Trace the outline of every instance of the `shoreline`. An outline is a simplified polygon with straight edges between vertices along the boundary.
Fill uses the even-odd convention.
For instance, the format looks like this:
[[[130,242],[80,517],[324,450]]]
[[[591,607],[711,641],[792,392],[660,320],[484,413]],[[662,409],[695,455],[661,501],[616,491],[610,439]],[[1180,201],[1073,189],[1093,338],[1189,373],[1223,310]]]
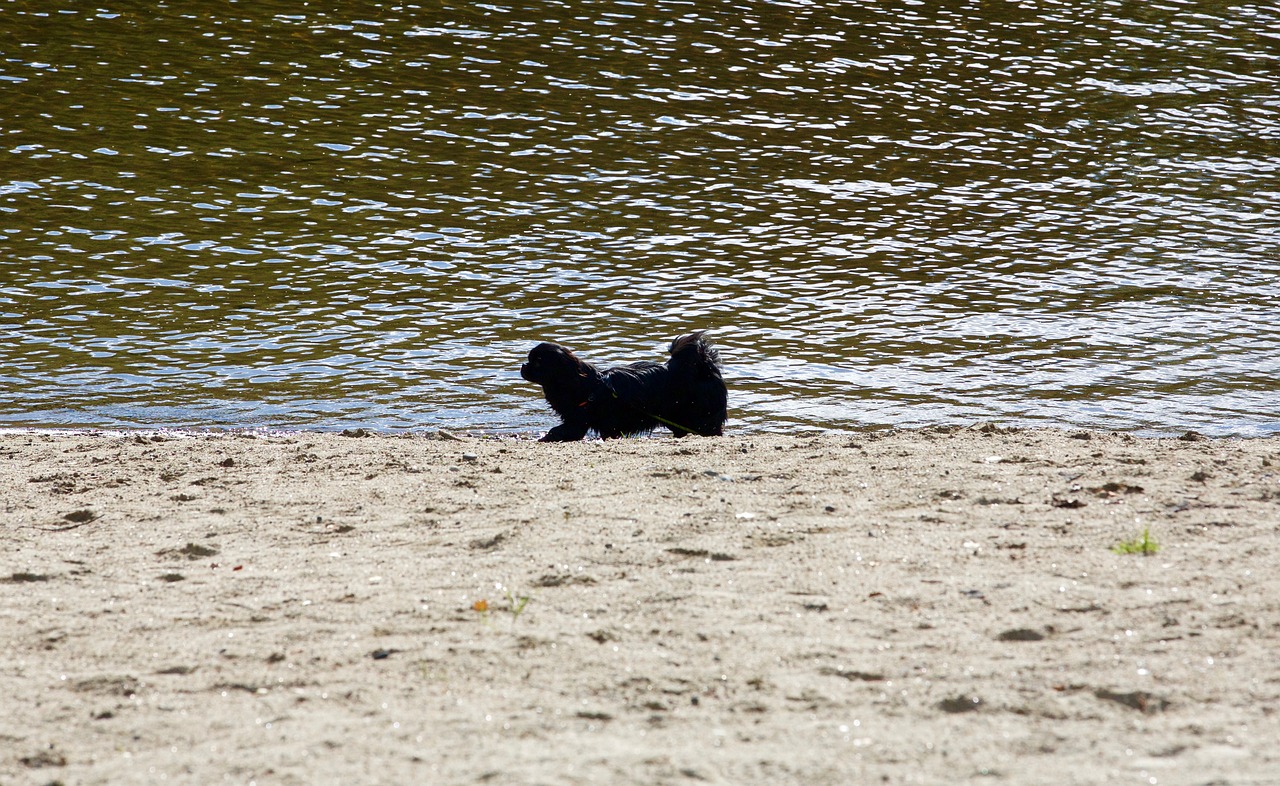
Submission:
[[[946,433],[983,430],[1009,434],[1020,432],[1054,432],[1068,434],[1112,435],[1142,439],[1172,439],[1247,440],[1280,438],[1280,429],[1265,429],[1258,423],[1236,431],[1210,432],[1187,428],[1165,429],[1150,426],[1126,429],[1104,429],[1092,426],[1017,420],[979,420],[974,422],[906,425],[870,424],[845,428],[797,425],[791,430],[779,430],[754,424],[735,423],[731,420],[724,438],[763,436],[794,438],[880,435],[894,433]],[[8,434],[51,434],[67,436],[118,436],[138,433],[186,436],[252,434],[276,436],[362,432],[372,436],[391,438],[442,438],[537,440],[559,421],[552,418],[539,427],[516,429],[508,427],[486,429],[431,426],[381,427],[341,425],[315,426],[243,426],[221,425],[187,426],[125,426],[121,427],[0,425],[0,436]],[[672,439],[668,429],[660,427],[654,433],[622,438],[627,440]],[[602,441],[594,434],[581,441],[588,442]]]
[[[0,723],[0,781],[18,783],[246,782],[619,783],[1039,783],[1051,771],[1058,782],[1267,783],[1280,771],[1280,671],[1273,664],[1279,641],[1280,437],[1166,437],[990,426],[541,444],[528,437],[334,432],[0,430],[0,489],[6,547],[0,560],[0,684],[13,709]],[[1140,546],[1146,530],[1155,554],[1117,553],[1117,545]]]

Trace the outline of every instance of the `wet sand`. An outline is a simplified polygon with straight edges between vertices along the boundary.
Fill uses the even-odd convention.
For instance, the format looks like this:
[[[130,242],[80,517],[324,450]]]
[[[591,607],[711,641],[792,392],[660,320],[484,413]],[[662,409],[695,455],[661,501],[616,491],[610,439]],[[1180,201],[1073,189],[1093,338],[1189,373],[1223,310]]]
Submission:
[[[0,783],[176,783],[687,784],[1015,783],[1268,784],[1280,783],[1280,440],[1168,439],[989,427],[841,435],[647,439],[544,446],[527,440],[292,433],[8,433],[0,435],[0,694]]]

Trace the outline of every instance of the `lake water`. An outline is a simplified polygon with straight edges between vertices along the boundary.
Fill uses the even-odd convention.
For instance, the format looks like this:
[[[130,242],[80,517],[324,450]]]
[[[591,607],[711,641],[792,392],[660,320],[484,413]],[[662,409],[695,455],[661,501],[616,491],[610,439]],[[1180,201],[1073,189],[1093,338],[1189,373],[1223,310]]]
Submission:
[[[532,344],[554,339],[601,363],[661,358],[672,336],[706,327],[725,356],[733,431],[986,422],[1248,435],[1280,432],[1280,8],[1274,3],[1073,0],[796,2],[275,2],[91,3],[2,0],[0,18],[0,426],[465,428],[534,434],[553,422],[538,392],[517,371]]]

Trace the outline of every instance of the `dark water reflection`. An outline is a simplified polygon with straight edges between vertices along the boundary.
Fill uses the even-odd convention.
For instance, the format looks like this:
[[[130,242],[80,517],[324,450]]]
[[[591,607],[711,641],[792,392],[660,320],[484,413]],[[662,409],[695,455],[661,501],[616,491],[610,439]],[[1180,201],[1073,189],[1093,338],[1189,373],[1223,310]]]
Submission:
[[[1280,431],[1280,92],[1280,11],[1271,3],[1175,2],[538,2],[521,4],[177,2],[99,9],[72,2],[0,0],[0,425],[461,426],[532,431],[550,422],[536,393],[516,374],[521,357],[536,340],[557,339],[607,362],[656,357],[670,337],[690,327],[711,328],[727,359],[733,426],[753,428],[1000,421],[1253,434]]]

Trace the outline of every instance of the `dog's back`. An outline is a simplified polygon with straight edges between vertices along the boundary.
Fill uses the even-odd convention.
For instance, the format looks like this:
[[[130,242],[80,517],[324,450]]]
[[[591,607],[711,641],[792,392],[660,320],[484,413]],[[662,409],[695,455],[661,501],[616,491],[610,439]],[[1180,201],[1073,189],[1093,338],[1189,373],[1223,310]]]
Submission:
[[[611,368],[600,374],[604,390],[596,394],[599,400],[592,407],[593,427],[604,439],[652,431],[661,421],[653,416],[662,412],[666,405],[665,397],[670,388],[670,373],[666,366],[647,360]]]

